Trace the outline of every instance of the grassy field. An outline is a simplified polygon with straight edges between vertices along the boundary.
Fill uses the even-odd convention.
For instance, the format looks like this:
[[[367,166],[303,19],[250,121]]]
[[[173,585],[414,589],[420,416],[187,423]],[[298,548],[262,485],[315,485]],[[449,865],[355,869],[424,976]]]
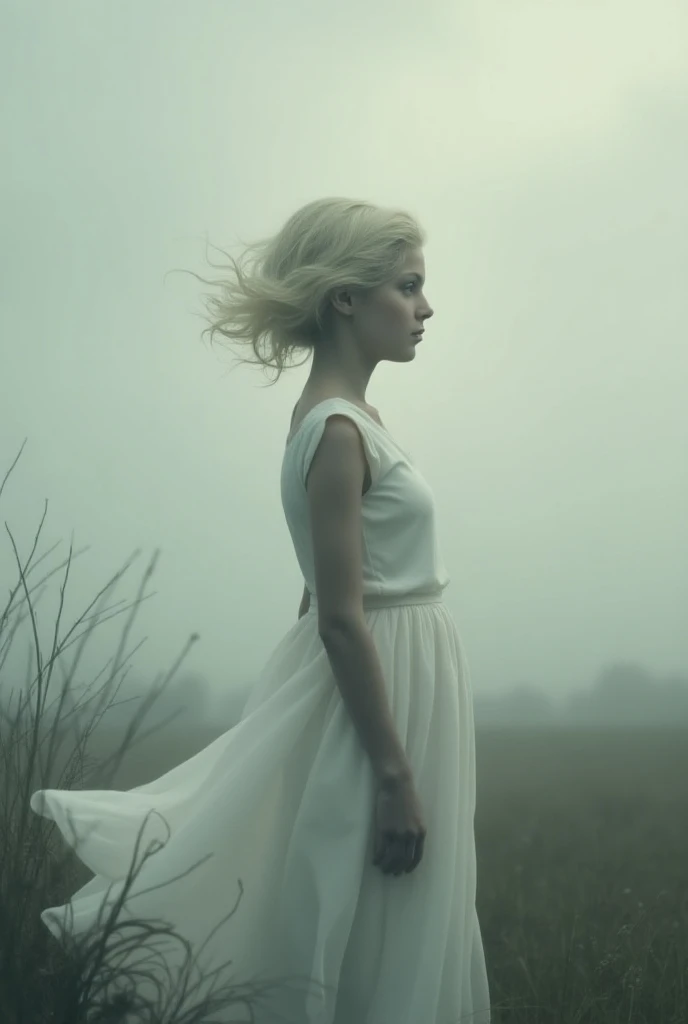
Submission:
[[[493,1003],[513,1008],[494,1012],[495,1024],[559,1022],[685,1024],[688,1020],[688,731],[635,733],[555,732],[482,732],[477,735],[478,786],[476,820],[478,860],[478,912],[483,933]]]
[[[478,783],[476,829],[478,860],[478,907],[491,986],[494,1024],[631,1024],[688,1024],[688,734],[684,731],[636,734],[522,731],[477,732]],[[125,789],[161,773],[212,740],[218,733],[210,731],[181,747],[166,740],[163,733],[144,742],[116,774],[112,784]],[[72,875],[62,881],[64,899],[91,874],[76,861]],[[4,1013],[1,1020],[18,1024],[20,1019]],[[56,890],[42,905],[55,904]],[[44,928],[34,917],[32,928]],[[47,976],[58,969],[52,961]]]

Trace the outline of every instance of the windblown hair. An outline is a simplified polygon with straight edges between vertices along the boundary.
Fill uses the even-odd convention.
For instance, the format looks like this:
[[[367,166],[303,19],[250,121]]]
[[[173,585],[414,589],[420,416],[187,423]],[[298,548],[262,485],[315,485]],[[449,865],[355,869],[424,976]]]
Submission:
[[[305,349],[306,355],[297,365],[302,365],[328,332],[333,311],[331,296],[342,287],[365,292],[383,285],[400,272],[409,248],[423,248],[427,235],[410,213],[345,198],[324,198],[309,203],[293,214],[275,236],[249,244],[238,260],[221,250],[232,263],[233,278],[210,281],[193,274],[202,283],[221,287],[221,296],[206,296],[209,322],[210,341],[216,333],[252,348],[255,358],[238,358],[238,362],[276,369],[275,384],[293,355]]]

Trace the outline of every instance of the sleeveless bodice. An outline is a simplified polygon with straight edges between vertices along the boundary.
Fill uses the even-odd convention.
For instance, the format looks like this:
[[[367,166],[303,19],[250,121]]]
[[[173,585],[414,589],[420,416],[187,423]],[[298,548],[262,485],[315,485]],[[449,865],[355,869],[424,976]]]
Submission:
[[[281,471],[281,497],[284,512],[301,572],[312,597],[316,596],[314,566],[306,479],[310,465],[322,437],[327,419],[333,415],[345,415],[354,422],[361,436],[371,477],[371,485],[362,498],[363,576],[363,594],[395,596],[421,594],[444,589],[450,582],[438,544],[435,501],[431,488],[406,453],[383,427],[356,404],[335,396],[320,402],[307,413],[286,444]]]

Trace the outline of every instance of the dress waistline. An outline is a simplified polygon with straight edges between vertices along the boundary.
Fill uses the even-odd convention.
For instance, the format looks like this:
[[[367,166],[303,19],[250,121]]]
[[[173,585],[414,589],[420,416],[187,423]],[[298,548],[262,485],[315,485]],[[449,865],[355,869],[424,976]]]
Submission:
[[[443,603],[443,588],[428,592],[412,594],[383,595],[367,594],[363,595],[363,610],[420,604]],[[309,614],[317,609],[317,599],[315,595],[310,596]]]

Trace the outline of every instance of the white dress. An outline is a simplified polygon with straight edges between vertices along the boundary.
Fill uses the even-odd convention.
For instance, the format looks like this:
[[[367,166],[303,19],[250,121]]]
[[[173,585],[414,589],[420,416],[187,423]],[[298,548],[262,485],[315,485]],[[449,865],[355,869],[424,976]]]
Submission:
[[[197,754],[154,781],[127,791],[38,790],[31,796],[31,809],[53,820],[95,876],[70,899],[74,922],[69,925],[69,905],[44,909],[41,920],[59,938],[58,923],[75,935],[90,927],[110,885],[107,906],[116,899],[132,861],[137,834],[144,827],[139,864],[149,839],[159,839],[161,848],[144,862],[119,919],[163,918],[197,950],[223,919],[197,959],[203,973],[232,962],[214,981],[214,988],[253,981],[256,995],[251,997],[256,1024],[453,1024],[490,1024],[489,989],[476,905],[475,796],[475,735],[469,670],[454,621],[441,596],[449,580],[438,548],[433,495],[429,486],[388,432],[358,406],[338,397],[312,407],[286,445],[281,474],[282,503],[300,568],[312,597],[310,610],[285,633],[255,680],[240,721]],[[362,437],[373,483],[362,498],[365,617],[380,658],[394,720],[410,761],[428,829],[421,863],[411,874],[386,875],[373,862],[375,782],[370,763],[340,694],[317,628],[317,605],[305,480],[328,417],[335,413],[353,419]],[[213,1022],[249,1021],[244,1003],[212,1015]],[[173,971],[182,961],[180,952],[168,951],[165,962]]]

